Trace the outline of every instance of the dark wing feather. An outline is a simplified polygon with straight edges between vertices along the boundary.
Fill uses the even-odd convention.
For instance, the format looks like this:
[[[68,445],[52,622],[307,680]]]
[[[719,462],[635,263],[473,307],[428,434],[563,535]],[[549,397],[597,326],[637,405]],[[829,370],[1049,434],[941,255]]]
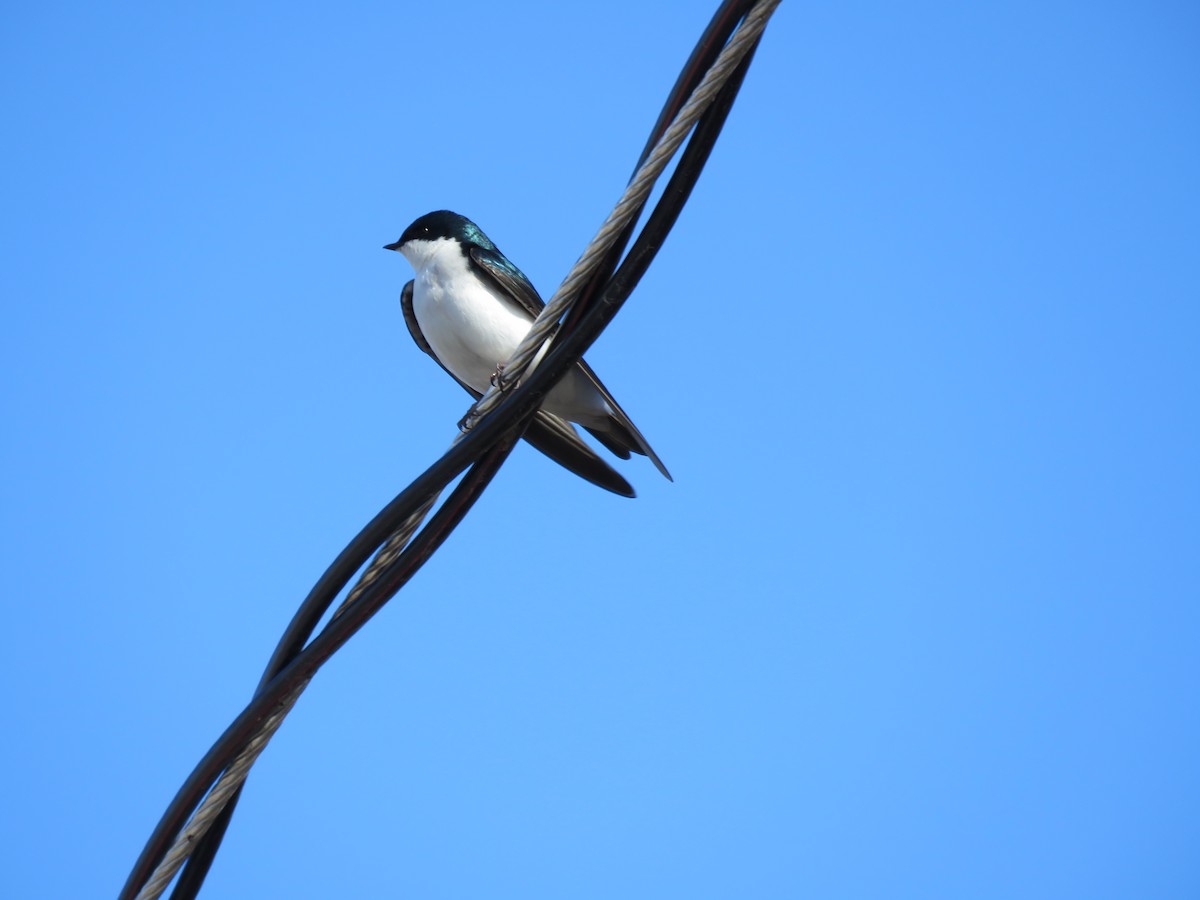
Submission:
[[[501,253],[474,245],[470,251],[470,258],[480,272],[529,313],[531,319],[535,318],[546,305],[526,276]]]
[[[581,359],[578,365],[601,394],[613,412],[609,429],[605,432],[588,428],[587,430],[618,456],[627,459],[629,450],[648,457],[664,477],[673,482],[672,477],[664,464],[632,421],[585,361]]]
[[[413,306],[414,281],[410,279],[402,288],[401,298],[402,314],[411,336],[419,348],[441,365],[431,347],[423,336],[416,318]],[[449,373],[449,369],[442,368]]]
[[[632,498],[636,496],[634,489],[622,476],[608,465],[578,434],[568,421],[539,409],[523,436],[526,441],[541,452],[573,473],[598,486],[622,496]]]
[[[524,439],[543,454],[591,483],[625,497],[635,497],[635,492],[629,483],[606,463],[578,434],[569,422],[540,409],[523,434]],[[456,377],[439,361],[421,332],[413,308],[413,283],[411,279],[403,287],[401,297],[402,313],[410,334],[416,344],[472,396],[477,400],[481,395]]]

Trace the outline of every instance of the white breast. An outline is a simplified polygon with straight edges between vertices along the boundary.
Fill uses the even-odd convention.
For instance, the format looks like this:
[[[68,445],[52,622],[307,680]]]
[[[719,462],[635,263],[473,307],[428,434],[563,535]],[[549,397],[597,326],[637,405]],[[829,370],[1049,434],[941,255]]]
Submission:
[[[507,361],[530,329],[533,319],[511,299],[473,271],[459,244],[445,238],[434,241],[410,240],[401,250],[415,270],[413,310],[424,337],[440,361],[460,380],[481,393],[486,392],[498,365]],[[570,420],[595,427],[605,427],[611,409],[579,368],[567,374],[549,394],[543,407]]]
[[[485,391],[498,364],[507,360],[530,328],[532,320],[513,303],[472,271],[457,242],[444,239],[436,241],[410,241],[403,250],[416,272],[413,299],[414,313],[423,334],[441,362],[461,380],[480,392]]]

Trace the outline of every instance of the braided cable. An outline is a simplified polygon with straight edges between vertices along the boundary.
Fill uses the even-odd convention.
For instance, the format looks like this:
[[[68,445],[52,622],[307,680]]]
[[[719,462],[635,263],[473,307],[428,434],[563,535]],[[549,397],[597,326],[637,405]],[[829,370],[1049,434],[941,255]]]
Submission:
[[[171,847],[134,900],[157,900],[161,895],[190,854],[197,841],[205,835],[234,793],[248,776],[250,770],[312,679],[304,679],[282,699],[231,764],[221,775],[214,786],[177,836]],[[335,619],[367,589],[398,556],[440,496],[440,491],[430,496],[422,506],[406,519],[403,525],[392,535],[378,552],[353,588],[334,613]]]
[[[195,844],[205,835],[232,795],[245,780],[250,769],[293,707],[309,683],[309,678],[297,684],[290,694],[281,699],[270,715],[264,720],[258,733],[254,735],[226,770],[184,827],[162,861],[156,868],[134,900],[157,900],[191,853]]]
[[[628,185],[620,199],[591,242],[540,314],[529,332],[503,368],[504,375],[517,381],[530,370],[530,364],[557,327],[560,320],[645,201],[662,172],[700,116],[762,33],[768,20],[781,0],[765,0],[752,8],[687,102]],[[506,387],[498,377],[481,399],[474,404],[462,422],[462,433],[468,432],[480,418],[498,405]]]

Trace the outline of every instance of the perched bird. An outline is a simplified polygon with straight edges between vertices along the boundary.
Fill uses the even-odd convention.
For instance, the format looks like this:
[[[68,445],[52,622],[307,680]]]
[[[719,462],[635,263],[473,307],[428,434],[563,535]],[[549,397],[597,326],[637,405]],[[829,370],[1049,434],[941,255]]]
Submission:
[[[420,217],[405,230],[398,241],[384,247],[402,253],[415,270],[416,278],[406,284],[401,298],[406,322],[415,342],[478,399],[533,325],[533,321],[545,304],[528,279],[471,220],[444,209]],[[587,364],[580,360],[547,395],[525,435],[527,441],[559,463],[589,481],[623,496],[634,496],[633,488],[583,441],[569,423],[581,425],[619,458],[628,459],[632,452],[647,456],[668,480],[673,480],[654,450]]]

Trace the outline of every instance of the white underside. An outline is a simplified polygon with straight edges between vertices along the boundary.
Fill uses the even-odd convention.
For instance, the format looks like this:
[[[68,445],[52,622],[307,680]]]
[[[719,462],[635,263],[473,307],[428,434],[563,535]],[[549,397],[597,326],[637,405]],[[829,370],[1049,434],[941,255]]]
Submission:
[[[459,379],[481,393],[487,390],[498,365],[507,361],[529,330],[533,321],[522,308],[472,271],[457,242],[444,239],[436,241],[410,241],[402,250],[416,272],[412,307],[422,333],[440,361]],[[605,429],[612,411],[581,369],[573,369],[551,390],[542,408],[582,425]]]

